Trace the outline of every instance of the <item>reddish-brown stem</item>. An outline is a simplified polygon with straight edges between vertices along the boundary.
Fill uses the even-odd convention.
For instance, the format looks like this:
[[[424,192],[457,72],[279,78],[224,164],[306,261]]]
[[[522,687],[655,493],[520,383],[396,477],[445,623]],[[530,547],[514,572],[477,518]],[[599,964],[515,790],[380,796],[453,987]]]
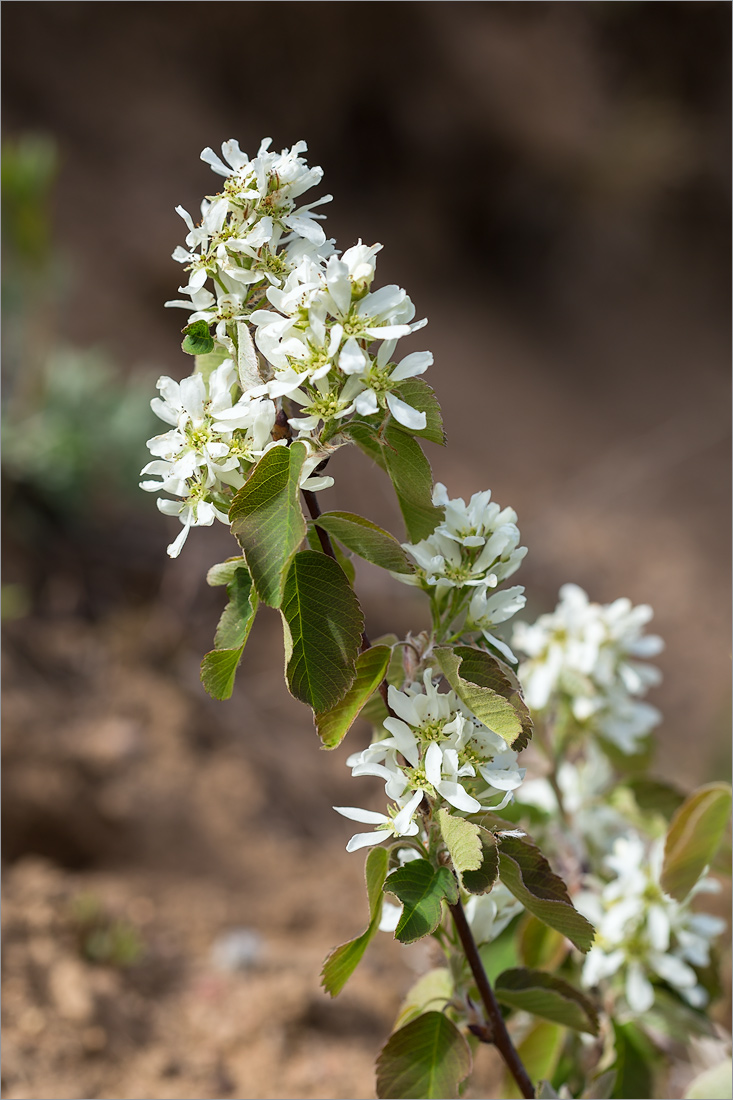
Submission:
[[[470,967],[485,1010],[493,1044],[495,1045],[524,1097],[531,1100],[535,1097],[535,1090],[524,1066],[510,1038],[502,1015],[485,971],[481,958],[462,905],[460,899],[455,904],[449,906],[465,955]],[[483,1036],[479,1036],[483,1041],[487,1041]]]

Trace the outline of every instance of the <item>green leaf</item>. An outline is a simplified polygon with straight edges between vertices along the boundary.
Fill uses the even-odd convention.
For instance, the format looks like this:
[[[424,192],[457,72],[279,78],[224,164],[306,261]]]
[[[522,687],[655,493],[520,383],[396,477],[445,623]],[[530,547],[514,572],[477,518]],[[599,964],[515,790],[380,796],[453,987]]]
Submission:
[[[348,512],[334,512],[320,514],[315,523],[356,554],[379,567],[399,573],[410,573],[415,571],[400,545],[392,535],[365,518]]]
[[[465,870],[462,874],[462,886],[471,894],[484,894],[491,890],[497,877],[499,869],[499,860],[496,839],[492,833],[478,826],[481,849],[481,860],[478,868]]]
[[[504,662],[492,654],[472,646],[458,646],[456,652],[462,659],[460,673],[462,677],[479,686],[495,691],[512,705],[522,725],[522,733],[512,744],[513,749],[518,752],[526,748],[531,738],[533,726],[531,716],[522,694],[522,688],[514,671]]]
[[[213,371],[229,356],[227,350],[219,344],[215,344],[213,350],[205,354],[196,355],[195,360],[195,372],[201,374],[207,383]]]
[[[352,684],[341,701],[328,711],[315,714],[314,718],[317,731],[325,749],[334,749],[339,745],[363,707],[384,678],[391,658],[391,649],[387,646],[372,646],[359,655],[356,662],[356,674]]]
[[[534,969],[556,970],[567,955],[568,949],[565,937],[529,913],[525,913],[517,932],[517,943],[522,965]]]
[[[377,1096],[382,1100],[440,1100],[457,1097],[459,1085],[471,1071],[471,1054],[467,1043],[460,1031],[442,1012],[431,1011],[423,1014],[393,1033],[380,1053],[377,1062]]]
[[[598,1035],[598,1014],[592,1002],[582,993],[563,980],[543,971],[520,968],[505,971],[497,977],[494,986],[497,999],[508,1006],[525,1011],[582,1032]]]
[[[215,698],[222,700],[231,697],[237,669],[257,611],[258,599],[253,587],[252,580],[243,559],[239,558],[232,562],[213,567],[209,574],[214,573],[215,583],[221,583],[218,578],[228,571],[223,567],[231,565],[234,571],[227,586],[229,601],[220,619],[215,636],[215,649],[206,654],[201,664],[201,680],[207,692]]]
[[[375,640],[374,645],[385,644],[392,648],[392,653],[386,675],[388,684],[401,689],[404,683],[405,675],[402,657],[404,649],[396,644],[400,641],[396,634],[385,634]],[[381,727],[384,721],[388,716],[388,712],[381,694],[376,690],[361,712],[361,717],[375,727]]]
[[[388,849],[381,847],[373,847],[368,854],[365,865],[365,872],[370,918],[368,927],[361,935],[334,949],[325,960],[322,970],[322,985],[333,998],[341,991],[361,960],[369,943],[378,929],[383,907],[383,885],[387,874],[389,859]]]
[[[408,863],[391,874],[385,884],[385,891],[394,894],[403,905],[403,911],[395,932],[395,938],[404,943],[410,943],[432,933],[437,927],[442,917],[442,902],[445,898],[449,904],[455,904],[458,898],[458,889],[453,873],[443,866],[436,871],[427,860],[419,859]]]
[[[222,563],[218,563],[210,567],[207,573],[206,580],[207,584],[213,587],[228,585],[234,578],[238,570],[243,567],[246,568],[246,563],[244,557],[240,555],[228,559]]]
[[[659,1063],[659,1057],[650,1041],[634,1023],[621,1024],[612,1019],[615,1040],[616,1058],[615,1066],[616,1080],[612,1095],[615,1100],[632,1100],[636,1098],[653,1096],[654,1065]]]
[[[387,470],[393,484],[409,537],[415,543],[428,537],[444,518],[443,511],[432,504],[432,475],[429,463],[417,441],[389,424],[383,432],[383,455]]]
[[[645,813],[659,813],[668,821],[684,801],[685,796],[679,789],[665,782],[644,776],[631,778],[626,784],[631,791],[640,810]]]
[[[685,1093],[685,1100],[729,1100],[733,1095],[731,1081],[733,1074],[733,1063],[729,1057],[717,1065],[698,1074],[690,1084]]]
[[[482,865],[483,857],[480,827],[465,819],[456,817],[443,808],[438,811],[438,817],[442,836],[452,860],[455,870],[460,874],[466,871],[477,871]]]
[[[564,1038],[564,1029],[555,1023],[539,1019],[517,1047],[517,1052],[531,1080],[538,1081],[552,1079],[561,1054]],[[502,1096],[508,1100],[522,1097],[513,1078],[506,1072]]]
[[[505,836],[497,837],[499,848],[499,873],[501,880],[515,897],[536,917],[568,938],[582,952],[588,952],[595,935],[593,927],[573,906],[564,883],[551,869],[549,863],[536,846],[524,838]]]
[[[682,901],[688,894],[712,859],[725,831],[731,812],[731,789],[726,783],[718,782],[700,787],[689,796],[673,816],[666,837],[664,859],[660,881],[662,888],[677,901]]]
[[[442,1011],[453,996],[453,981],[450,971],[445,967],[439,967],[424,973],[411,988],[401,1004],[394,1026],[394,1031],[403,1026],[418,1016],[430,1010]]]
[[[362,452],[373,461],[386,473],[387,469],[379,433],[370,425],[360,421],[352,421],[343,427],[342,434],[352,439]]]
[[[209,354],[214,349],[214,341],[210,333],[209,323],[202,319],[189,324],[182,330],[184,337],[181,347],[185,353],[197,356]]]
[[[299,500],[299,479],[307,451],[304,443],[296,442],[289,447],[277,446],[270,449],[260,460],[246,483],[235,496],[229,512],[233,533],[242,547],[260,599],[269,606],[280,607],[288,568],[307,531]]]
[[[395,420],[391,421],[395,427],[402,431],[428,440],[441,445],[445,445],[446,440],[439,403],[431,386],[422,377],[414,377],[404,381],[396,388],[395,392],[401,399],[414,408],[426,414],[426,428],[415,431],[408,429]]]
[[[286,652],[286,678],[291,695],[310,705],[318,713],[329,711],[344,698],[355,678],[355,663],[358,656],[364,622],[357,598],[343,571],[335,561],[324,554],[306,550],[295,554],[287,575],[281,609],[285,630]]]
[[[483,679],[482,670],[490,670],[496,659],[483,651],[464,646],[455,648],[437,647],[434,651],[434,655],[442,672],[459,697],[481,722],[512,746],[520,739],[523,733],[522,719],[512,703],[490,686],[484,686],[467,677],[463,667],[468,657],[472,676]]]

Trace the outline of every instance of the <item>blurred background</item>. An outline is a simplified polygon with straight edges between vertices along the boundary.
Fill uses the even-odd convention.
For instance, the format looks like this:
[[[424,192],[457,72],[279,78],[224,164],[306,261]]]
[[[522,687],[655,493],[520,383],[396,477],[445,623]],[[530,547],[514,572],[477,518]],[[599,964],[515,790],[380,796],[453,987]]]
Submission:
[[[224,527],[194,531],[180,560],[169,562],[164,549],[177,529],[136,486],[147,438],[159,430],[148,406],[158,374],[188,374],[190,362],[179,349],[183,313],[163,310],[181,276],[169,254],[184,236],[175,204],[192,209],[218,185],[198,153],[233,136],[252,154],[265,134],[280,148],[304,137],[331,193],[327,227],[340,246],[381,240],[378,281],[405,285],[429,326],[410,346],[435,352],[429,379],[443,404],[449,448],[428,447],[435,475],[456,496],[490,487],[500,504],[515,506],[528,556],[518,579],[527,586],[529,618],[554,606],[560,584],[573,579],[602,603],[621,595],[654,605],[656,630],[665,637],[656,772],[684,787],[729,775],[729,68],[730,6],[724,3],[604,2],[62,3],[4,5],[3,353],[5,1028],[3,1097],[365,1097],[373,1094],[372,1063],[404,992],[427,962],[421,945],[405,950],[384,935],[335,1005],[318,988],[319,965],[328,950],[361,930],[365,913],[361,859],[343,851],[351,827],[330,810],[332,804],[380,805],[379,784],[354,789],[343,761],[369,734],[358,728],[334,754],[321,753],[307,712],[284,692],[278,617],[260,614],[230,702],[213,703],[198,683],[198,662],[211,644],[223,597],[204,583],[206,568],[235,550]],[[359,454],[341,453],[328,507],[354,507],[401,534],[400,516],[387,485]],[[365,567],[356,579],[371,635],[422,627],[424,611],[410,590]],[[486,1048],[468,1096],[491,1096],[496,1069]]]

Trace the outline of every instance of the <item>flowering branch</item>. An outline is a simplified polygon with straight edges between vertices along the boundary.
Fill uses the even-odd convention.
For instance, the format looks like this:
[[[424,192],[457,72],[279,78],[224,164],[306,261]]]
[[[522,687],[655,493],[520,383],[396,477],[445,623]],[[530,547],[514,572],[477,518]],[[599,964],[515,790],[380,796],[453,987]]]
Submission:
[[[542,1096],[568,1095],[564,1072],[583,1095],[599,1067],[577,1036],[599,1034],[599,1002],[608,1010],[603,1034],[614,1035],[616,1063],[626,1067],[612,1095],[652,1095],[650,1080],[629,1078],[640,1048],[654,1050],[655,1034],[643,1032],[645,1015],[658,999],[679,1034],[693,1031],[710,995],[711,944],[723,927],[717,917],[690,908],[693,896],[715,885],[704,876],[726,827],[732,798],[725,784],[711,784],[686,798],[658,781],[635,777],[625,763],[648,751],[660,714],[642,698],[660,675],[646,660],[661,651],[661,639],[642,633],[652,609],[623,599],[601,607],[575,585],[564,585],[556,611],[507,633],[506,624],[526,605],[523,585],[506,586],[525,556],[514,509],[499,507],[487,489],[464,501],[433,481],[423,442],[445,443],[438,399],[422,376],[434,360],[429,350],[395,356],[400,341],[425,326],[403,288],[374,286],[379,243],[338,251],[321,227],[318,209],[330,196],[303,204],[302,195],[321,180],[322,170],[305,164],[305,142],[276,154],[267,139],[252,160],[232,140],[201,157],[223,181],[221,192],[204,198],[199,223],[180,207],[187,243],[173,252],[189,279],[170,306],[188,311],[181,349],[195,358],[193,373],[179,382],[161,377],[152,407],[168,429],[152,439],[142,489],[163,494],[157,506],[183,525],[167,552],[176,558],[193,527],[227,523],[238,544],[238,554],[208,570],[208,583],[226,586],[228,602],[201,672],[206,691],[228,699],[260,603],[281,611],[288,691],[310,707],[322,746],[336,749],[359,715],[373,725],[372,743],[347,757],[352,774],[384,781],[386,813],[342,805],[336,812],[369,828],[350,837],[347,852],[365,848],[369,922],[363,934],[333,950],[323,966],[323,985],[335,997],[380,929],[406,944],[431,935],[446,963],[423,976],[409,995],[377,1063],[377,1096],[455,1097],[472,1064],[467,1033],[494,1043],[525,1098],[535,1092],[510,1033],[517,1011],[530,1021],[529,1044],[538,1027],[553,1029],[556,1059],[537,1088]],[[334,484],[325,470],[340,447],[355,445],[387,476],[394,489],[409,540],[403,543],[362,515],[321,509],[317,494]],[[371,645],[354,587],[354,554],[422,592],[430,606],[431,629]],[[488,982],[480,951],[506,934],[517,962]],[[531,755],[534,714],[551,774]],[[478,988],[487,1018],[477,1022],[474,986]],[[566,886],[543,851],[569,876]]]

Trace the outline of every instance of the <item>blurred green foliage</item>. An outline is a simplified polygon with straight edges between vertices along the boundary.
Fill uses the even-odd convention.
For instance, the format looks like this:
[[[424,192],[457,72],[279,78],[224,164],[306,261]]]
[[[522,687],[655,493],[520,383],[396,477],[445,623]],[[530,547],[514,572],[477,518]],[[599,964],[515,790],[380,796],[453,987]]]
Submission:
[[[63,347],[55,320],[67,291],[68,263],[55,251],[51,211],[59,160],[54,143],[45,136],[27,135],[4,142],[2,169],[3,316],[3,472],[19,486],[28,485],[68,521],[92,513],[101,498],[125,496],[137,504],[141,497],[137,488],[139,470],[148,457],[142,440],[155,432],[157,423],[149,407],[150,377],[124,376],[100,351]]]
[[[137,929],[127,921],[111,917],[105,910],[97,896],[90,893],[84,893],[77,896],[72,903],[72,920],[78,939],[80,954],[93,963],[123,968],[131,966],[138,962],[144,953],[144,944]]]

